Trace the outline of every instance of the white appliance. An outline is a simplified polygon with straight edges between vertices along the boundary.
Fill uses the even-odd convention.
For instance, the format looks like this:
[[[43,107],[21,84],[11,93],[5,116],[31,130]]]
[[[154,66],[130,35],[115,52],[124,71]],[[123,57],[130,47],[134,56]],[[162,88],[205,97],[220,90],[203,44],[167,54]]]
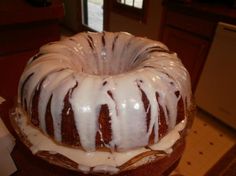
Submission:
[[[236,129],[236,26],[234,25],[219,22],[216,31],[214,39],[211,47],[198,84],[195,95],[196,99],[196,102],[199,107],[232,127]]]

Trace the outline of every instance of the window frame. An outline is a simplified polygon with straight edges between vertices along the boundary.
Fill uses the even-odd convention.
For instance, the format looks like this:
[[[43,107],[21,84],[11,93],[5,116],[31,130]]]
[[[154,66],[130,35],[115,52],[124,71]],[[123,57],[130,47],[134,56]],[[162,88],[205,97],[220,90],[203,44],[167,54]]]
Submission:
[[[138,8],[133,6],[131,6],[124,4],[118,2],[118,0],[112,0],[112,11],[121,15],[124,16],[128,17],[132,19],[137,20],[143,23],[146,23],[147,21],[147,12],[149,1],[150,0],[143,0],[143,6],[142,8]]]

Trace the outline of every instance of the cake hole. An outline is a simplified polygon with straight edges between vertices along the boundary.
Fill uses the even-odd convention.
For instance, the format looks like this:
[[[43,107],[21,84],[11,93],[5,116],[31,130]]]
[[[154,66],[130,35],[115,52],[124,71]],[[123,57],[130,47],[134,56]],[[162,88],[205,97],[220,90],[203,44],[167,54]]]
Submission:
[[[97,32],[96,34],[88,33],[84,35],[85,41],[85,45],[81,44],[78,48],[80,54],[77,52],[72,53],[73,57],[71,65],[74,70],[81,72],[83,66],[83,72],[87,74],[101,76],[113,75],[117,75],[129,72],[133,70],[137,69],[138,65],[139,65],[140,61],[147,57],[147,53],[141,51],[137,56],[137,52],[132,52],[133,45],[136,43],[130,41],[133,39],[133,36],[128,36],[127,41],[117,43],[120,39],[121,36],[126,35],[124,34],[115,36],[107,38],[106,34],[108,33],[104,32],[99,34]],[[137,63],[132,62],[137,58]],[[108,46],[108,43],[113,45],[112,47]],[[69,40],[74,40],[70,38]]]

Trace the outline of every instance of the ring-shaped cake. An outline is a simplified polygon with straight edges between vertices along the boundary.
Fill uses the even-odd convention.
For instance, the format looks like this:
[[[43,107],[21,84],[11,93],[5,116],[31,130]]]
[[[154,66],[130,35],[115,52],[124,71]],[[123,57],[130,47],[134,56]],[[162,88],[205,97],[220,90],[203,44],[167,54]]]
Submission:
[[[175,146],[183,137],[187,127],[187,123],[190,123],[193,109],[190,79],[189,74],[176,54],[172,52],[162,43],[145,38],[134,36],[128,33],[122,32],[113,33],[109,32],[98,33],[84,32],[60,41],[50,43],[41,47],[39,53],[30,59],[21,77],[18,92],[18,106],[16,110],[15,123],[21,136],[27,140],[32,153],[46,151],[52,155],[57,153],[77,164],[76,168],[85,173],[101,173],[116,174],[155,162],[158,158],[170,155],[174,152]]]

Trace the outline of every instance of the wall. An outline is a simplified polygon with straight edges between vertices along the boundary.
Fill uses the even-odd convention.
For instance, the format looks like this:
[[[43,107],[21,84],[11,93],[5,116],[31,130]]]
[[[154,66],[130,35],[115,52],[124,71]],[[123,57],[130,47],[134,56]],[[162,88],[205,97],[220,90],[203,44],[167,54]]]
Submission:
[[[81,1],[77,0],[63,0],[64,7],[65,13],[64,19],[62,20],[62,24],[68,28],[73,31],[78,31],[80,27],[82,24],[80,8]]]
[[[161,20],[161,15],[163,10],[161,4],[162,0],[150,0],[149,2],[147,16],[147,20],[145,24],[141,22],[122,15],[115,13],[117,12],[110,11],[109,16],[108,26],[110,31],[116,32],[117,31],[124,31],[129,32],[135,35],[149,37],[147,38],[155,39],[159,39],[160,26]]]
[[[147,19],[145,23],[143,23],[134,19],[125,16],[112,11],[112,9],[106,6],[104,9],[109,11],[104,11],[105,15],[109,16],[107,19],[106,23],[109,32],[110,31],[116,32],[119,31],[125,31],[131,33],[135,35],[142,36],[157,40],[159,39],[160,26],[161,22],[161,17],[163,9],[161,4],[163,0],[149,0],[147,15]],[[64,1],[65,11],[65,17],[63,21],[64,25],[69,28],[73,31],[83,31],[82,25],[81,6],[81,0],[62,0]],[[108,2],[111,0],[107,0]]]

